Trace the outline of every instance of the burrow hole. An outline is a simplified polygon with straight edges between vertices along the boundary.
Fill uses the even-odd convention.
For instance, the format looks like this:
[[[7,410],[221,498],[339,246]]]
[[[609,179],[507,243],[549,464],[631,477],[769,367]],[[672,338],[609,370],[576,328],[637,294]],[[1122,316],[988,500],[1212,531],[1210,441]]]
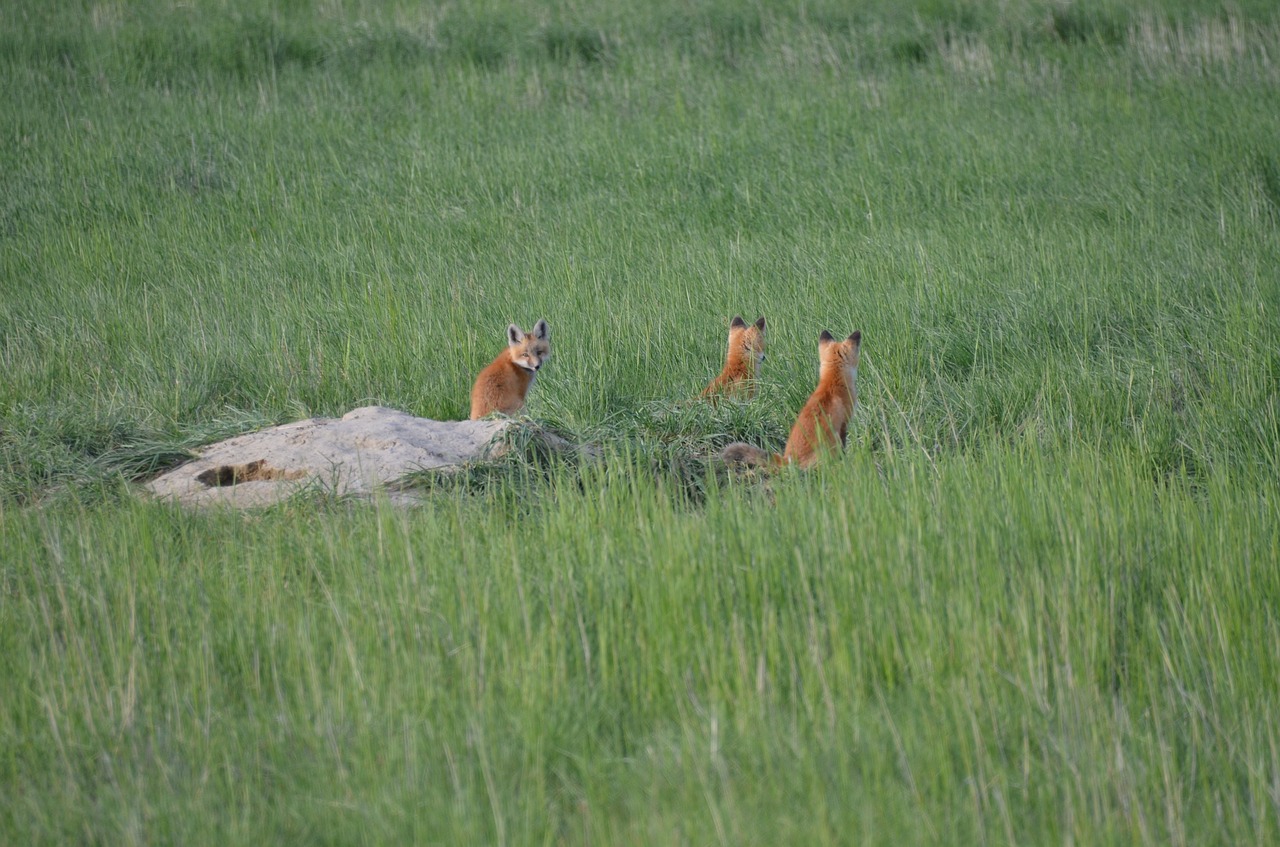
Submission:
[[[245,482],[262,481],[291,480],[298,479],[306,475],[305,470],[287,470],[270,467],[263,458],[243,464],[235,465],[221,465],[205,470],[196,476],[196,480],[207,487],[226,487]]]

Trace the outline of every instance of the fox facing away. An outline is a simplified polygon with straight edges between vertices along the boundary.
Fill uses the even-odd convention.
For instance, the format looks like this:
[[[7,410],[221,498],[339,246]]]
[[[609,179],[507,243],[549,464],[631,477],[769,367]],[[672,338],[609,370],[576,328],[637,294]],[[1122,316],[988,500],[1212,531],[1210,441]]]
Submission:
[[[723,394],[739,394],[748,398],[754,396],[756,388],[756,374],[765,357],[765,336],[766,322],[764,317],[759,317],[754,324],[748,325],[741,316],[736,316],[731,320],[726,361],[722,372],[705,387],[700,396],[713,397]]]
[[[524,407],[527,393],[537,373],[550,357],[549,328],[545,320],[539,319],[531,333],[526,333],[513,323],[507,327],[508,347],[490,364],[481,371],[472,389],[470,419],[476,420],[497,412],[512,415]]]
[[[782,454],[770,454],[752,445],[740,442],[727,445],[722,454],[725,461],[753,466],[794,464],[807,469],[825,456],[839,451],[845,446],[848,424],[856,402],[856,379],[862,332],[856,331],[842,341],[837,341],[824,329],[819,338],[819,379],[817,387],[800,412],[792,428]]]

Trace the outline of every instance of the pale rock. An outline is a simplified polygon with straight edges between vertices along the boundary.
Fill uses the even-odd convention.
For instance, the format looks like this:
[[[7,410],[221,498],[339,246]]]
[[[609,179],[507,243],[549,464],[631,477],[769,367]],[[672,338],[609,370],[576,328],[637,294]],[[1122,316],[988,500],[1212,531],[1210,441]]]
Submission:
[[[340,496],[370,497],[379,490],[395,501],[414,501],[412,490],[398,488],[395,483],[414,471],[451,468],[500,455],[506,446],[498,437],[516,422],[510,418],[454,422],[430,420],[385,407],[371,406],[356,409],[340,418],[313,418],[242,435],[201,448],[195,459],[145,484],[152,495],[192,506],[260,507],[275,504],[302,490],[314,489]]]

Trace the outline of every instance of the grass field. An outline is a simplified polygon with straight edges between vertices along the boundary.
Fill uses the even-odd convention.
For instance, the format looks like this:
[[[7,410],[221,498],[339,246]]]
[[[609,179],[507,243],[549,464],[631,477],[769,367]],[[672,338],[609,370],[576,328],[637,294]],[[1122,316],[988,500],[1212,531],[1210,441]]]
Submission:
[[[168,2],[0,3],[0,843],[365,844],[1274,844],[1280,841],[1280,16],[1270,2],[1018,0],[595,2]],[[435,418],[465,418],[471,379],[501,349],[507,322],[550,322],[554,354],[529,398],[532,419],[606,448],[602,462],[550,463],[533,455],[422,482],[429,501],[414,510],[312,497],[252,514],[187,512],[138,497],[136,484],[212,439],[376,402]],[[842,461],[769,479],[728,477],[710,457],[731,439],[777,448],[814,382],[817,334],[864,331],[858,414]],[[729,317],[769,318],[769,353],[755,401],[706,407],[686,403],[720,368]]]

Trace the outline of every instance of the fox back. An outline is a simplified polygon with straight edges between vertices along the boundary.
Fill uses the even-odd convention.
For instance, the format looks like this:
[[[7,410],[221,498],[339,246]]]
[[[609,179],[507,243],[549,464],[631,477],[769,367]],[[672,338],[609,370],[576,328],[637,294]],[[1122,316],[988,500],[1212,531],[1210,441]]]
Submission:
[[[856,403],[856,380],[860,349],[861,331],[856,331],[842,341],[837,341],[824,329],[819,338],[819,383],[800,412],[791,431],[783,453],[783,461],[809,468],[826,454],[837,452],[846,445],[848,423]]]
[[[838,451],[845,446],[848,423],[856,403],[856,379],[860,348],[861,332],[857,331],[839,343],[824,329],[819,338],[819,382],[795,421],[783,452],[779,454],[770,453],[756,446],[742,442],[731,443],[722,450],[721,457],[728,464],[762,468],[777,468],[791,463],[808,469],[824,456]]]
[[[711,397],[721,394],[740,394],[748,398],[753,397],[756,389],[755,379],[760,365],[765,359],[765,336],[766,322],[763,316],[750,326],[738,315],[731,320],[725,365],[720,374],[707,385],[700,396]]]
[[[523,408],[527,393],[540,369],[550,357],[549,328],[545,320],[539,320],[531,333],[526,333],[515,324],[510,324],[507,330],[508,347],[481,371],[472,389],[470,419],[475,420],[496,412],[511,415]]]

